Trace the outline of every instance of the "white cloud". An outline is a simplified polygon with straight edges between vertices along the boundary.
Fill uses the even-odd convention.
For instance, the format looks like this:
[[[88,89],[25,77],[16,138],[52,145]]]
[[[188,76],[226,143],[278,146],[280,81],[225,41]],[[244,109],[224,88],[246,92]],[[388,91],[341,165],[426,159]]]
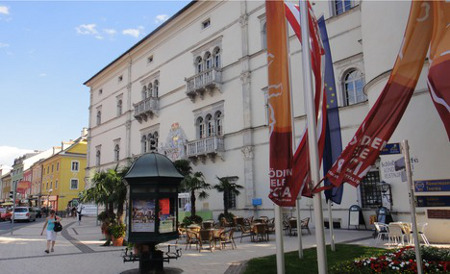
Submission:
[[[4,164],[10,166],[12,166],[15,159],[27,153],[32,152],[34,152],[32,150],[16,148],[17,147],[4,146],[0,146],[0,164]]]
[[[116,34],[118,32],[114,29],[103,29],[103,31],[107,34],[112,36]]]
[[[78,34],[85,35],[94,35],[98,34],[98,31],[96,29],[96,24],[82,24],[75,28]]]
[[[0,14],[10,15],[9,14],[9,8],[5,6],[0,6]]]
[[[0,48],[4,48],[9,47],[9,44],[0,42]]]
[[[155,18],[155,23],[159,24],[164,22],[170,17],[166,14],[159,14],[161,15],[157,15]]]
[[[142,26],[137,27],[139,28],[131,29],[126,29],[122,31],[123,36],[124,35],[128,35],[138,38],[142,33],[144,29],[144,27]]]
[[[46,73],[43,73],[39,74],[39,77],[45,77],[48,75]]]

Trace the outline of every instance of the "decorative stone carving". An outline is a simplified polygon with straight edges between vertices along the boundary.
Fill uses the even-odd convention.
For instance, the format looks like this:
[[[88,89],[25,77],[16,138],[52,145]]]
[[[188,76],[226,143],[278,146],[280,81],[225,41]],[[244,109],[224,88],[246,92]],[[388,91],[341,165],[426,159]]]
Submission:
[[[251,76],[251,72],[249,71],[248,71],[241,73],[240,78],[240,79],[243,85],[244,84],[248,84],[250,82]]]
[[[245,14],[241,15],[239,19],[239,24],[240,22],[241,27],[243,27],[247,26],[248,22],[248,14]]]
[[[241,150],[244,155],[244,158],[247,159],[253,159],[254,155],[253,157],[253,150],[254,150],[253,146],[246,146],[241,149]]]

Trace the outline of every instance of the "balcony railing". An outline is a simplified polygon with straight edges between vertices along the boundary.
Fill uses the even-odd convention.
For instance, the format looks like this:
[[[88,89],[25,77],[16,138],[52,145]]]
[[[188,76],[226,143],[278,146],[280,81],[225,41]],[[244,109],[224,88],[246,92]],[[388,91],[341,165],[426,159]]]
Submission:
[[[189,78],[185,79],[187,87],[186,93],[193,101],[198,94],[203,99],[204,92],[208,90],[211,94],[216,88],[220,91],[220,87],[222,79],[221,78],[221,69],[217,68],[212,68],[197,74]]]
[[[159,107],[159,102],[158,98],[153,97],[149,97],[135,104],[134,105],[135,111],[134,116],[140,123],[143,120],[147,121],[148,118],[152,119],[154,115],[158,115]]]
[[[187,145],[187,156],[190,157],[208,156],[207,155],[213,156],[217,154],[221,154],[224,150],[224,138],[220,136],[215,136],[213,137],[209,137],[188,142]]]

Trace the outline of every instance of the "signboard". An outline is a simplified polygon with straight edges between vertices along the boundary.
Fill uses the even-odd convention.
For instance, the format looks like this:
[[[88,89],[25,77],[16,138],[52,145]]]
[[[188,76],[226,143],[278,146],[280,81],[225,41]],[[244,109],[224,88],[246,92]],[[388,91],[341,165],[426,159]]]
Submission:
[[[435,192],[446,191],[450,191],[450,179],[445,179],[441,180],[422,180],[414,181],[415,192]]]
[[[257,206],[262,205],[262,199],[260,198],[253,198],[252,200],[252,204],[253,206]]]
[[[397,154],[401,154],[401,152],[400,143],[389,143],[380,151],[380,155],[388,155]]]
[[[417,207],[450,207],[450,196],[416,196],[417,200]]]

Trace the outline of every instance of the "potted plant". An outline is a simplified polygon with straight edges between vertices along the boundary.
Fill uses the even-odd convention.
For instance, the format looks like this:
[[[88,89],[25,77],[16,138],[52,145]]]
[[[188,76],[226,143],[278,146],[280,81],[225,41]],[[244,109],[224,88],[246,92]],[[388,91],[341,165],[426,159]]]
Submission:
[[[114,222],[113,224],[112,222],[108,228],[109,232],[112,237],[113,242],[113,246],[122,246],[123,244],[123,238],[125,237],[126,231],[126,225],[122,223],[118,223]]]

